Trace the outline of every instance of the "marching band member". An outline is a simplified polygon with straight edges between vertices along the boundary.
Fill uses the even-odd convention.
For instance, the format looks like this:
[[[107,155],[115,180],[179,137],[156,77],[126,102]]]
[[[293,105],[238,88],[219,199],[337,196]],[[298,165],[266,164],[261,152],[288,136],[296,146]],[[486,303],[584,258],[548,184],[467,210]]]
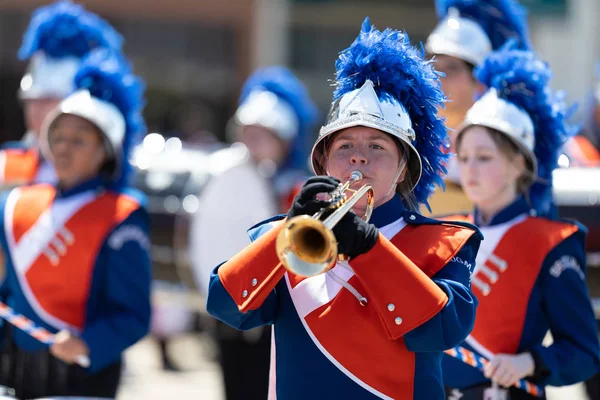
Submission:
[[[509,39],[516,40],[523,49],[530,48],[526,18],[526,10],[515,0],[494,0],[490,1],[468,0],[436,0],[436,8],[440,21],[428,38],[425,45],[426,51],[436,60],[435,69],[445,74],[442,78],[442,89],[449,99],[440,108],[439,113],[446,118],[445,122],[452,140],[454,131],[463,120],[467,111],[486,89],[473,77],[473,69],[482,62],[491,51],[498,49]],[[447,165],[448,173],[445,178],[445,191],[439,190],[431,197],[430,204],[434,215],[440,215],[459,212],[469,212],[472,208],[472,203],[467,199],[459,184],[458,169],[453,155]],[[454,153],[452,142],[449,152]],[[421,210],[427,216],[427,210]]]
[[[20,330],[4,328],[1,346],[9,361],[2,365],[1,384],[15,389],[17,397],[30,399],[48,396],[89,396],[114,398],[120,378],[122,352],[145,335],[149,329],[151,272],[148,245],[148,218],[140,195],[128,189],[126,182],[131,169],[128,158],[136,136],[145,129],[141,113],[144,86],[117,53],[101,49],[92,52],[82,61],[74,80],[75,91],[50,112],[42,127],[40,142],[44,157],[52,162],[58,177],[57,185],[41,184],[16,188],[0,198],[0,215],[3,228],[0,233],[0,243],[6,258],[7,276],[1,288],[0,293],[15,310],[54,333],[56,342],[49,349]],[[73,364],[82,354],[91,360],[88,369]]]
[[[365,197],[333,229],[340,253],[349,258],[322,274],[306,278],[285,270],[279,260],[274,246],[286,215],[277,216],[259,224],[248,232],[253,243],[228,261],[216,267],[211,278],[207,309],[215,317],[240,330],[267,325],[274,325],[274,373],[270,376],[278,398],[295,399],[353,398],[440,399],[444,397],[440,366],[443,350],[461,342],[471,329],[476,307],[469,285],[470,272],[481,238],[477,230],[470,226],[425,219],[416,212],[419,203],[424,203],[442,173],[444,156],[440,149],[446,138],[445,128],[436,108],[443,99],[438,76],[432,67],[410,43],[407,34],[393,30],[377,31],[366,18],[358,38],[337,60],[336,89],[331,112],[313,148],[311,162],[318,176],[308,179],[288,211],[288,218],[314,213],[330,203],[316,194],[332,192],[355,171],[361,171],[365,182],[373,187],[375,208],[369,224],[361,218],[366,206]],[[245,366],[252,370],[252,361]]]
[[[276,199],[283,211],[288,209],[301,184],[307,178],[308,152],[310,145],[308,139],[317,117],[317,111],[306,88],[290,70],[281,66],[271,66],[256,70],[249,78],[242,89],[239,106],[232,120],[232,140],[240,142],[246,146],[261,172],[271,178]]]
[[[548,214],[552,207],[552,170],[556,167],[560,148],[571,133],[566,124],[567,110],[558,94],[552,92],[547,84],[552,74],[547,65],[536,58],[532,52],[513,49],[508,45],[489,57],[476,71],[477,78],[490,89],[469,110],[463,123],[456,133],[456,144],[461,182],[469,198],[475,205],[474,213],[466,218],[479,226],[485,238],[478,255],[472,280],[473,290],[479,301],[474,329],[464,343],[465,347],[491,360],[484,373],[448,356],[444,358],[444,382],[449,388],[450,398],[475,399],[494,398],[527,399],[536,397],[514,388],[508,390],[493,387],[493,383],[508,387],[524,377],[540,385],[562,386],[582,381],[596,372],[600,366],[596,323],[585,281],[586,263],[584,247],[585,228],[576,223],[539,217]],[[554,343],[547,347],[541,343],[549,330]]]
[[[121,50],[122,38],[108,23],[82,7],[67,0],[62,0],[51,5],[40,7],[35,11],[23,38],[23,42],[18,54],[21,60],[30,60],[26,73],[21,81],[19,97],[23,103],[26,125],[28,130],[22,141],[5,144],[0,154],[0,185],[11,186],[43,182],[48,183],[56,183],[56,175],[49,162],[44,159],[39,150],[39,138],[42,124],[47,114],[57,106],[59,102],[73,91],[73,80],[81,60],[91,49],[100,47]]]
[[[198,243],[198,247],[192,251],[192,261],[195,253],[204,261],[195,269],[202,271],[197,280],[203,293],[207,294],[211,272],[215,265],[233,256],[249,243],[245,229],[274,213],[287,211],[296,193],[308,175],[307,170],[309,144],[307,140],[316,121],[317,110],[306,88],[290,70],[281,66],[272,66],[256,70],[248,79],[242,88],[239,105],[228,126],[230,139],[245,145],[251,163],[263,179],[265,193],[252,195],[253,191],[243,186],[250,184],[247,180],[232,182],[234,193],[244,192],[253,199],[225,197],[223,190],[208,188],[204,191],[203,204],[223,208],[224,200],[229,206],[224,213],[204,207],[198,215],[199,221],[206,221],[206,213],[214,213],[213,223],[204,222],[211,233],[209,237],[192,238],[192,243]],[[227,400],[254,398],[266,400],[268,392],[268,380],[270,364],[271,327],[258,327],[250,331],[241,332],[219,322],[216,327],[215,335],[218,346]],[[234,227],[239,227],[238,232],[229,232],[225,242],[218,234],[218,228],[228,232]],[[232,180],[216,176],[215,179]],[[218,184],[208,186],[219,188]]]

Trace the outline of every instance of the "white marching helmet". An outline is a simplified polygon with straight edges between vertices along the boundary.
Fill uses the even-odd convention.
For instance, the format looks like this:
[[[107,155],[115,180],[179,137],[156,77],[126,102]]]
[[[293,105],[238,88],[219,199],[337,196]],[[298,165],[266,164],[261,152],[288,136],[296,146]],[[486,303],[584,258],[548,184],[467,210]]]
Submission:
[[[299,120],[296,112],[289,103],[282,99],[274,93],[266,90],[259,89],[251,92],[238,108],[233,119],[239,126],[250,126],[255,125],[274,131],[283,141],[290,141],[297,136],[299,128]]]
[[[319,175],[326,174],[325,167],[322,163],[325,157],[324,139],[341,130],[352,127],[363,126],[377,129],[389,134],[402,142],[411,153],[409,157],[408,168],[412,181],[412,189],[418,184],[422,171],[421,159],[418,152],[412,144],[415,139],[415,134],[410,117],[403,105],[393,100],[380,100],[375,91],[372,80],[367,80],[360,88],[346,93],[337,101],[333,105],[325,125],[320,130],[318,138],[313,147],[311,157],[313,169]]]
[[[20,83],[19,98],[23,100],[33,99],[50,98],[60,99],[64,98],[74,91],[74,78],[80,63],[80,59],[76,57],[53,58],[48,56],[42,52],[38,52],[32,57],[27,70]]]
[[[460,12],[456,8],[451,8],[446,17],[441,20],[426,41],[425,48],[428,53],[433,54],[440,54],[452,56],[463,60],[475,66],[481,63],[493,49],[492,44],[488,36],[481,26],[473,20],[466,18],[460,16]]]
[[[465,119],[462,124],[457,130],[456,135],[459,136],[468,128],[475,125],[487,127],[498,131],[502,133],[512,141],[522,152],[526,158],[528,166],[532,173],[532,176],[537,176],[537,160],[534,152],[535,146],[535,134],[533,121],[527,112],[519,108],[512,103],[499,97],[496,88],[491,88],[475,103],[467,113]]]
[[[126,122],[124,117],[120,110],[113,104],[95,97],[91,95],[89,91],[84,89],[79,89],[62,101],[48,116],[45,120],[42,130],[42,151],[46,157],[50,156],[50,151],[48,143],[48,134],[53,124],[60,116],[65,114],[77,116],[86,120],[95,125],[105,137],[105,146],[110,159],[115,159],[119,165],[122,161],[120,158],[126,131]]]

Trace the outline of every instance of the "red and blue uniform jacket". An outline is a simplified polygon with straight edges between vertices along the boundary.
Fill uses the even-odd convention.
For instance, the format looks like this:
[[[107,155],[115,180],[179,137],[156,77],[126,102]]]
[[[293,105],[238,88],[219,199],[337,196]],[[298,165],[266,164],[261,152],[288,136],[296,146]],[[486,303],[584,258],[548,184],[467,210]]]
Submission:
[[[53,184],[57,181],[53,166],[41,157],[39,149],[22,141],[4,143],[0,149],[0,186],[16,186],[27,185],[35,183],[49,183]]]
[[[43,184],[13,189],[0,197],[0,244],[6,260],[6,276],[0,288],[0,298],[17,311],[52,332],[67,329],[81,337],[89,347],[92,373],[119,361],[122,352],[148,333],[151,312],[150,303],[151,272],[148,237],[149,233],[148,216],[142,205],[143,198],[135,192],[128,193],[106,190],[100,179],[93,179],[67,191],[60,191],[51,185]],[[13,333],[17,346],[26,351],[37,351],[45,346],[16,328]]]
[[[584,246],[585,228],[576,223],[530,216],[529,206],[524,198],[519,198],[493,218],[489,225],[480,228],[485,238],[477,255],[475,271],[472,278],[473,291],[479,302],[474,328],[462,346],[487,358],[499,353],[512,354],[531,352],[539,363],[532,381],[541,385],[563,386],[583,381],[598,371],[600,353],[596,323],[585,280],[586,264]],[[489,382],[480,371],[446,355],[443,360],[444,382],[450,387],[460,389]],[[554,342],[547,347],[541,343],[549,330]],[[476,215],[463,218],[467,221],[478,221]]]
[[[444,399],[441,367],[442,351],[461,343],[471,330],[475,316],[476,302],[470,287],[470,276],[481,237],[477,229],[467,224],[439,222],[405,210],[398,196],[374,210],[371,220],[380,230],[379,239],[372,250],[345,263],[340,261],[330,272],[307,278],[288,273],[278,260],[275,248],[275,239],[282,226],[283,216],[275,217],[256,226],[249,231],[252,244],[213,271],[206,308],[210,314],[237,329],[246,330],[265,325],[273,325],[273,345],[271,384],[277,398],[286,400],[340,398],[359,399]]]

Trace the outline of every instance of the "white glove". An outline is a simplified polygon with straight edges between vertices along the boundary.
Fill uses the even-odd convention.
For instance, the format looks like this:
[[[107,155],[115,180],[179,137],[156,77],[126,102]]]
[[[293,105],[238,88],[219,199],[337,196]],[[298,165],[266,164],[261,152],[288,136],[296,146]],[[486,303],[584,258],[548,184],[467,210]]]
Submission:
[[[527,353],[515,354],[497,354],[486,366],[484,370],[484,375],[489,379],[505,387],[509,387],[513,385],[522,378],[533,375],[535,368],[535,364],[533,358],[530,353],[526,352]]]

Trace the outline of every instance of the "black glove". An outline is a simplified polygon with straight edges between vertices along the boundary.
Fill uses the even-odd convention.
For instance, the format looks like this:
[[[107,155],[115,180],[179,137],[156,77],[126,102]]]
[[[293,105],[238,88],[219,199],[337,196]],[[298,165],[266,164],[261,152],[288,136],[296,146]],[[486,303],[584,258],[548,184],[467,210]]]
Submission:
[[[338,242],[338,253],[343,254],[351,258],[367,252],[373,248],[377,242],[379,230],[372,224],[367,223],[360,217],[352,212],[348,212],[333,228],[333,232]]]
[[[311,216],[322,208],[328,206],[330,202],[323,200],[318,200],[315,198],[318,193],[328,193],[333,191],[341,183],[338,179],[328,176],[316,176],[308,179],[294,199],[293,203],[287,215],[288,219],[300,215],[311,215]]]

